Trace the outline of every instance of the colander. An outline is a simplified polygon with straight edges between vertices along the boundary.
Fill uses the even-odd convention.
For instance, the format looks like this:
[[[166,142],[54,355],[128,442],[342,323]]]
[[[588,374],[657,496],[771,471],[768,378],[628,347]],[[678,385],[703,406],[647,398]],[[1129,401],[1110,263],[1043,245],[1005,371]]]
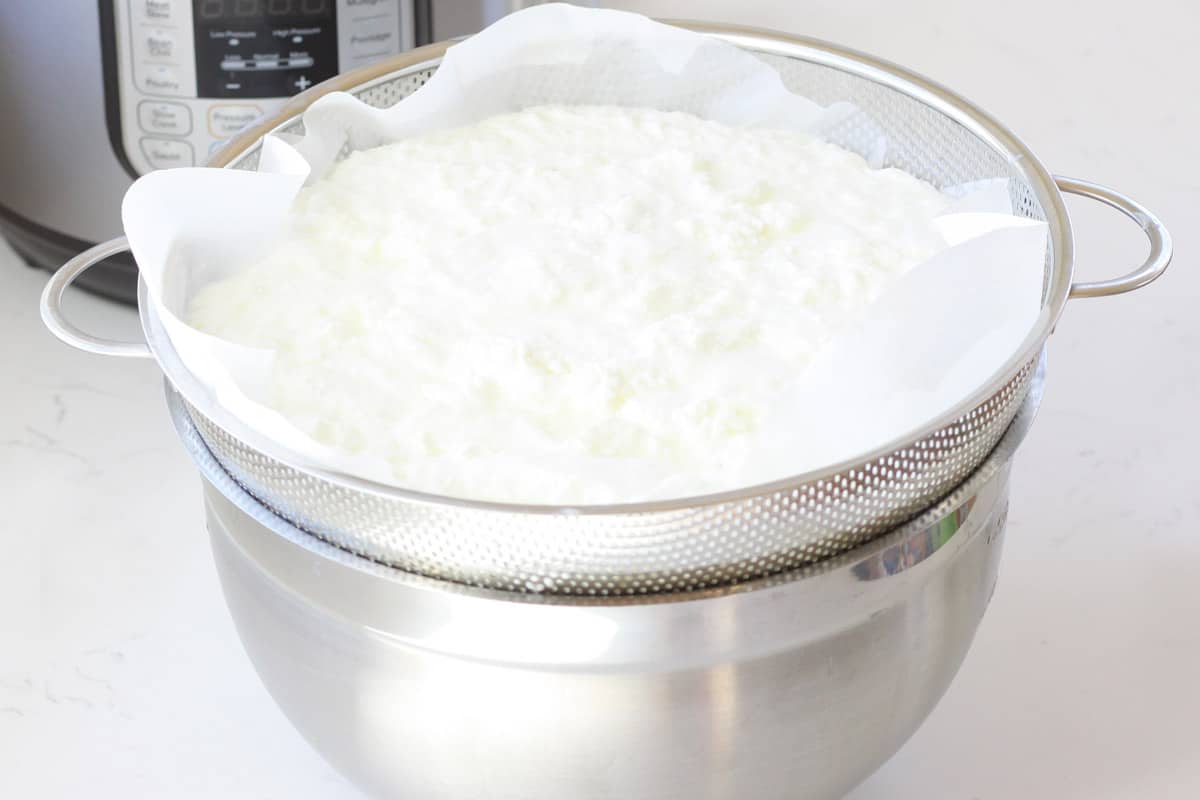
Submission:
[[[1134,200],[1098,184],[1052,176],[1013,134],[978,108],[937,84],[895,65],[824,42],[776,33],[697,23],[675,23],[742,47],[776,68],[789,88],[823,104],[852,101],[883,129],[890,144],[886,162],[941,187],[982,179],[1007,178],[1016,214],[1046,221],[1049,231],[1041,318],[1037,327],[983,387],[930,423],[852,460],[763,485],[699,497],[621,505],[569,507],[502,504],[435,496],[383,485],[312,467],[222,410],[182,365],[142,289],[140,308],[148,345],[102,341],[75,328],[63,316],[59,304],[65,287],[92,264],[127,248],[123,239],[100,245],[65,264],[46,287],[42,308],[46,323],[59,337],[82,349],[113,355],[154,357],[181,396],[200,436],[222,467],[252,496],[292,524],[343,550],[413,574],[496,590],[572,596],[664,594],[739,584],[792,570],[841,554],[905,522],[943,497],[975,470],[1001,438],[1028,393],[1036,359],[1068,298],[1118,294],[1146,285],[1166,269],[1172,252],[1167,231],[1150,212]],[[302,132],[301,112],[323,94],[342,89],[377,107],[391,106],[429,80],[449,43],[421,48],[379,65],[337,77],[295,98],[279,115],[240,135],[214,158],[211,166],[253,170],[264,134]],[[1072,283],[1072,234],[1062,192],[1085,195],[1120,210],[1140,226],[1151,243],[1146,262],[1125,277],[1097,283]],[[876,134],[848,124],[829,133],[830,139],[851,149],[863,148]]]

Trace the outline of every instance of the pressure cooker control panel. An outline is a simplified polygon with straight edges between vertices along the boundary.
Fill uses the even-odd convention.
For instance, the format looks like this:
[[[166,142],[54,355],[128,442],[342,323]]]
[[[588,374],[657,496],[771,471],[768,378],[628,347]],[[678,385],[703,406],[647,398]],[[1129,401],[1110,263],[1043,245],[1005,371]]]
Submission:
[[[274,112],[291,96],[338,73],[377,61],[414,46],[414,0],[114,0],[109,58],[116,61],[106,75],[110,126],[114,146],[119,146],[129,166],[139,174],[160,168],[200,165],[229,138],[264,115]]]

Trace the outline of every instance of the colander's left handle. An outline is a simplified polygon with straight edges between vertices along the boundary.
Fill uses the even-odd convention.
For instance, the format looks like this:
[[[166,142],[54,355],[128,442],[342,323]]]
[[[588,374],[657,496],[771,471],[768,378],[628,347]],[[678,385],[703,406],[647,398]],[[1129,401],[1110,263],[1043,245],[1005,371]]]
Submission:
[[[153,355],[145,342],[122,342],[94,336],[78,328],[66,318],[62,310],[62,300],[66,291],[81,274],[94,265],[115,254],[130,251],[126,237],[120,237],[97,245],[72,258],[56,271],[45,286],[40,301],[40,310],[43,324],[60,340],[78,349],[96,354],[122,357],[149,358]]]

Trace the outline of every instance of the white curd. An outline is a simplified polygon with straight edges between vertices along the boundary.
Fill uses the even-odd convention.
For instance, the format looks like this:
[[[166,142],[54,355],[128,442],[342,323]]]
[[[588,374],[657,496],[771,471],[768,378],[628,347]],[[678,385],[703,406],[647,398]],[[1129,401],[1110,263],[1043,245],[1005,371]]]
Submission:
[[[873,170],[857,155],[799,132],[734,128],[685,114],[632,108],[544,106],[353,154],[297,197],[284,238],[264,259],[234,277],[203,288],[188,310],[193,326],[237,343],[276,350],[272,405],[302,431],[340,452],[382,459],[400,486],[427,492],[501,501],[566,504],[625,502],[735,488],[751,475],[752,444],[769,438],[772,403],[830,338],[899,276],[946,246],[931,224],[948,202],[936,189],[898,170]]]

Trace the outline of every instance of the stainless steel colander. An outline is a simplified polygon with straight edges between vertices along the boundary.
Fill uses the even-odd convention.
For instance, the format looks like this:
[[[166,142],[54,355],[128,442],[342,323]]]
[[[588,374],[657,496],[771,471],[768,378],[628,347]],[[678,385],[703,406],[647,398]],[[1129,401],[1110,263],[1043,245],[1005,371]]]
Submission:
[[[664,594],[732,584],[787,571],[844,552],[908,520],[946,495],[975,469],[998,442],[1027,395],[1038,356],[1067,298],[1113,294],[1135,289],[1158,277],[1170,260],[1170,239],[1160,222],[1140,204],[1103,186],[1051,176],[1021,142],[985,113],[940,86],[892,64],[819,41],[773,33],[692,23],[679,23],[748,50],[777,69],[790,89],[825,104],[847,99],[866,112],[886,133],[890,145],[887,163],[942,187],[974,180],[1008,178],[1016,213],[1048,222],[1042,323],[983,388],[930,424],[849,462],[768,484],[715,495],[649,503],[571,508],[477,502],[425,495],[301,465],[301,460],[221,410],[181,364],[142,290],[140,307],[149,346],[99,341],[69,324],[58,307],[63,291],[87,266],[125,248],[124,239],[98,246],[65,265],[46,287],[42,317],[59,338],[96,353],[155,357],[185,401],[188,414],[217,462],[249,493],[295,525],[336,546],[411,573],[499,590],[574,595]],[[436,69],[448,43],[415,50],[383,64],[332,79],[295,98],[278,116],[241,135],[215,157],[213,167],[255,169],[262,137],[269,132],[301,133],[300,113],[320,95],[341,89],[377,107],[391,106],[423,84]],[[1071,284],[1073,238],[1061,191],[1089,196],[1124,212],[1144,229],[1152,245],[1146,262],[1129,276],[1099,283]],[[850,122],[828,134],[835,143],[860,151],[877,135]]]

